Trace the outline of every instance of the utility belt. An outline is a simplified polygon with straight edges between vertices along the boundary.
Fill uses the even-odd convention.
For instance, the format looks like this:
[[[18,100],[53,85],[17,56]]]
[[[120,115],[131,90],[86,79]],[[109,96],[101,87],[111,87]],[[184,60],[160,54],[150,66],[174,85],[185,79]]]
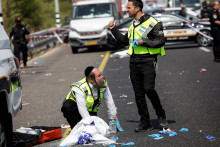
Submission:
[[[27,45],[28,44],[28,40],[26,39],[22,39],[18,40],[14,39],[13,42],[13,43]]]
[[[143,63],[150,62],[154,61],[157,62],[157,54],[151,55],[149,53],[147,54],[134,54],[130,56],[130,63]]]

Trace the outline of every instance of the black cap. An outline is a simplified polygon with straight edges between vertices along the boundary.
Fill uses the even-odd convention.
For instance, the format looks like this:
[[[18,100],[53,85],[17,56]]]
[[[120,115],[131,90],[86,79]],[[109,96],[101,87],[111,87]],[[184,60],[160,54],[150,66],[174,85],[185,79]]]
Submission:
[[[21,18],[19,17],[18,16],[15,20],[15,22],[21,22]]]
[[[87,78],[88,76],[94,68],[93,66],[89,66],[85,69],[84,73]]]

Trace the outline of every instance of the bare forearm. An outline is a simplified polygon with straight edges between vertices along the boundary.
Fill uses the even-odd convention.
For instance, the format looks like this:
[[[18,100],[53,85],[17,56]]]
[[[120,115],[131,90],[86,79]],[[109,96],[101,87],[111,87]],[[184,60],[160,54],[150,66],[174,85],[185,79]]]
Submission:
[[[214,22],[215,24],[220,25],[220,21],[218,20]]]

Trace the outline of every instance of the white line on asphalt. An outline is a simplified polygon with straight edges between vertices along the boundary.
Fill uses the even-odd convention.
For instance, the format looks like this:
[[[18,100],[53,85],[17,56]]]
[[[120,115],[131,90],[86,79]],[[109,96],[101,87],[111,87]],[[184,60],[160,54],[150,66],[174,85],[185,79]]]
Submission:
[[[206,52],[211,52],[211,50],[207,48],[203,47],[199,47],[200,49]]]
[[[23,104],[22,105],[22,106],[29,105],[29,103],[25,103]]]

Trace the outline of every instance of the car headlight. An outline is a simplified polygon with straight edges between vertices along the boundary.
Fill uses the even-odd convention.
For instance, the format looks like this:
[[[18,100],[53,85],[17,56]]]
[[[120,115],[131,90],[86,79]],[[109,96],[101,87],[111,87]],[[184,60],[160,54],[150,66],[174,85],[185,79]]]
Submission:
[[[205,26],[201,25],[197,25],[196,28],[203,28]]]

